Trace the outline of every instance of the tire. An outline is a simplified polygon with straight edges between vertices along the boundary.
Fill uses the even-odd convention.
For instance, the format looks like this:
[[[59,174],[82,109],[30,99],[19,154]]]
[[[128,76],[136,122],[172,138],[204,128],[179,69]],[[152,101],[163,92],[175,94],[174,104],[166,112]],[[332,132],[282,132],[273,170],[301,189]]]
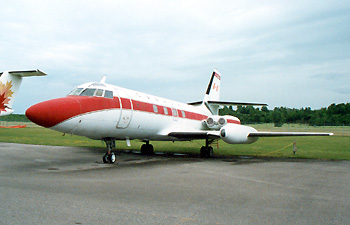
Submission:
[[[141,154],[146,155],[147,153],[147,145],[145,144],[144,143],[141,147]]]
[[[202,158],[206,158],[206,147],[204,146],[202,146],[200,150],[200,157]]]
[[[108,158],[108,154],[106,153],[107,154],[103,155],[103,161],[104,163],[108,163],[109,162]]]
[[[153,155],[154,153],[153,145],[147,144],[143,144],[141,147],[141,154],[146,155]]]
[[[207,158],[212,158],[213,156],[213,147],[208,147],[207,152]]]
[[[114,163],[116,160],[115,154],[113,152],[108,155],[108,159],[110,163]]]

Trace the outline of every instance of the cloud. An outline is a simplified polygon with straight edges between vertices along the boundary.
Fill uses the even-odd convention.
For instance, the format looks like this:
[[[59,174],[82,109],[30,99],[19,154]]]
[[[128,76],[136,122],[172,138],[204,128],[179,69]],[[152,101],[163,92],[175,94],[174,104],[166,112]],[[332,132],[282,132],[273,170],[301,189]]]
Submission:
[[[15,1],[4,2],[0,22],[0,27],[3,33],[0,37],[0,52],[5,53],[0,55],[1,70],[39,68],[48,73],[47,82],[61,81],[72,88],[80,83],[97,80],[105,73],[108,77],[108,82],[157,95],[169,97],[176,100],[189,101],[201,99],[212,69],[217,68],[221,71],[223,79],[222,97],[228,100],[262,101],[274,106],[286,105],[292,107],[312,106],[317,108],[326,106],[333,101],[348,101],[347,86],[343,84],[342,89],[327,89],[327,79],[313,77],[318,74],[349,74],[350,42],[350,17],[348,13],[350,4],[345,1],[268,1],[244,0],[226,1],[184,1],[143,1],[139,0],[123,1],[81,1],[45,1],[41,0],[23,1]],[[59,88],[48,90],[43,86],[44,92],[55,91],[57,96],[65,94]],[[339,83],[345,84],[348,80],[344,77],[339,77]],[[326,88],[327,98],[322,94]]]

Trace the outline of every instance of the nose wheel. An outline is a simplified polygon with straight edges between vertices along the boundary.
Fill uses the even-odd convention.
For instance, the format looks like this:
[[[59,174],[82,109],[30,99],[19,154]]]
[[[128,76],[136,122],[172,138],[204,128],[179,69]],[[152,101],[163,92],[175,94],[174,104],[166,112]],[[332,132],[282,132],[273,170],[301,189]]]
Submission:
[[[107,153],[104,154],[103,158],[102,158],[104,163],[114,163],[116,161],[116,157],[114,153],[112,151],[113,147],[115,147],[115,139],[109,138],[105,138],[104,140],[106,144],[107,148]]]
[[[106,153],[103,157],[103,162],[106,163],[114,163],[116,161],[116,157],[114,153],[112,152],[110,153]]]

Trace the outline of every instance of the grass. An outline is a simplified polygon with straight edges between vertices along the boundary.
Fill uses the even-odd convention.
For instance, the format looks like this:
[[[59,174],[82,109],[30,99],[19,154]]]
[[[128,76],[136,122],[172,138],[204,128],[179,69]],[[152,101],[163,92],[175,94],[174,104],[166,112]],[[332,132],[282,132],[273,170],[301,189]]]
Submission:
[[[335,132],[336,135],[331,137],[293,137],[261,138],[255,143],[247,145],[233,145],[227,144],[222,141],[218,142],[219,149],[217,149],[217,142],[213,143],[214,150],[214,154],[218,155],[245,156],[279,157],[298,158],[326,159],[337,160],[350,160],[350,132],[349,127],[319,128],[298,126],[299,125],[278,128],[270,127],[270,125],[259,125],[255,126],[258,130],[287,131],[310,131]],[[90,140],[84,137],[67,135],[63,136],[62,133],[39,127],[28,127],[17,129],[0,128],[0,142],[19,143],[41,145],[67,146],[86,147],[92,147],[101,148],[101,152],[104,152],[105,145],[103,141]],[[154,146],[155,151],[164,152],[189,153],[199,153],[200,147],[204,144],[204,140],[187,142],[151,142]],[[131,141],[131,147],[127,146],[125,141],[117,141],[117,149],[139,150],[143,143],[138,141]],[[297,154],[293,155],[293,148],[291,145],[295,139],[297,143]]]

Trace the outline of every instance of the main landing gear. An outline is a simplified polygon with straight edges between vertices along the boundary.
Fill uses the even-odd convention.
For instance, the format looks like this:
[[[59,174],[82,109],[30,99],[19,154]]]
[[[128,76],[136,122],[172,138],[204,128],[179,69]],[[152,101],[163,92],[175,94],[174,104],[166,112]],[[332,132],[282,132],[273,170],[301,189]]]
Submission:
[[[105,142],[107,147],[107,152],[103,157],[103,162],[106,163],[114,163],[116,161],[116,157],[114,153],[112,151],[113,147],[115,147],[115,139],[110,138],[106,138],[102,140],[106,141]]]
[[[210,146],[210,144],[215,140],[211,139],[213,140],[206,139],[206,141],[205,146],[202,146],[200,150],[200,157],[205,158],[211,158],[213,155],[213,147]]]
[[[153,155],[154,153],[153,145],[149,144],[149,141],[145,141],[146,143],[147,144],[143,144],[141,147],[141,154],[146,155]]]

